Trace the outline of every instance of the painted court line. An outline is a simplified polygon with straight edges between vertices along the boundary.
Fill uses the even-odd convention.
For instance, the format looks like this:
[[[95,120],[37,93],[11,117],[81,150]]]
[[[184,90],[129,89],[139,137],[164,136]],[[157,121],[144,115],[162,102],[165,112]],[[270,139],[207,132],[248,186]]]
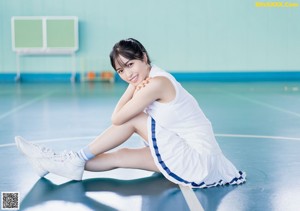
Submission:
[[[190,187],[179,185],[181,191],[188,205],[188,206],[191,211],[204,211],[204,210],[201,204],[193,190]],[[291,140],[300,141],[300,138],[287,137],[275,136],[269,136],[255,135],[235,134],[215,134],[215,136],[220,137],[224,137],[243,138],[247,138],[268,139],[287,140]],[[32,143],[46,143],[57,142],[66,141],[83,140],[88,139],[92,140],[97,136],[85,136],[83,137],[71,137],[52,139],[48,139],[35,141]],[[15,146],[15,142],[10,144],[2,144],[1,143],[0,148]]]
[[[192,189],[190,187],[179,185],[180,188],[186,201],[188,205],[190,210],[193,211],[204,211],[204,210],[201,204],[196,196],[196,195]]]
[[[57,142],[68,141],[81,140],[81,141],[85,139],[89,139],[91,140],[97,137],[95,136],[86,136],[82,137],[71,137],[61,138],[51,139],[47,139],[35,141],[31,141],[29,142],[37,144],[46,143]],[[9,144],[0,144],[0,148],[15,146],[15,143],[11,143]]]
[[[283,108],[279,107],[263,102],[257,100],[242,96],[241,95],[229,92],[225,92],[221,90],[219,90],[219,91],[224,93],[235,97],[241,99],[255,104],[264,106],[268,108],[269,108],[282,112],[293,115],[294,116],[300,117],[300,114],[289,110],[287,110]]]
[[[6,117],[19,111],[20,110],[21,110],[45,98],[54,93],[54,91],[52,91],[37,97],[13,109],[4,113],[5,114],[0,115],[0,120]]]
[[[291,137],[275,136],[270,136],[256,135],[238,134],[215,134],[216,137],[222,137],[241,138],[246,138],[265,139],[286,140],[296,141],[300,141],[300,138]],[[78,141],[87,140],[92,140],[98,136],[84,136],[82,137],[68,137],[64,138],[48,139],[34,141],[30,141],[30,142],[35,143],[49,143],[54,142],[69,141],[80,140]],[[7,144],[0,144],[0,148],[10,147],[15,146],[15,143],[11,143]]]
[[[32,141],[28,140],[29,142],[37,144],[48,143],[56,142],[67,141],[72,141],[81,140],[81,141],[85,139],[87,139],[91,140],[97,137],[95,136],[82,136],[80,137],[71,137],[61,138],[47,139],[35,141]],[[11,144],[0,144],[0,148],[9,147],[15,146],[17,144],[13,143]]]
[[[9,94],[13,94],[16,92],[14,90],[8,91],[4,90],[6,91],[1,90],[0,93],[0,95],[4,94],[3,95]]]
[[[268,139],[285,140],[289,140],[300,141],[300,138],[289,137],[277,136],[271,136],[255,135],[238,134],[215,134],[216,137],[223,137],[240,138],[251,138],[264,139]]]

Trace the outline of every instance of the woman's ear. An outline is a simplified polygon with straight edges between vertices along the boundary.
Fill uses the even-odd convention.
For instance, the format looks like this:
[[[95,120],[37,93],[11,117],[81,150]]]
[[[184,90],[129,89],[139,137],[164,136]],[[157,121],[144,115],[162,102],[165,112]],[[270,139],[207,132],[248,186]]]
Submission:
[[[147,65],[148,63],[148,58],[146,53],[143,53],[143,60]]]

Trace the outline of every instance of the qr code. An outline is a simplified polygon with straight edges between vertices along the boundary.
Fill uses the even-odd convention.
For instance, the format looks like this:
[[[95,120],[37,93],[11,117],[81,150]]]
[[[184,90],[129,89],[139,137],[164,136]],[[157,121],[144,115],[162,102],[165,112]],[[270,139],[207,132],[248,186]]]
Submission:
[[[1,208],[4,210],[19,210],[19,192],[1,192]]]

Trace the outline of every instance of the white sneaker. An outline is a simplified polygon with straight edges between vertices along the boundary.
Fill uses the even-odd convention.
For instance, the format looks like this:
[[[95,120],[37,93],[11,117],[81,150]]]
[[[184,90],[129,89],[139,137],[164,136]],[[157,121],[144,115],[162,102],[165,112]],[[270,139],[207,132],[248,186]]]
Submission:
[[[84,171],[85,161],[81,159],[77,153],[72,151],[68,152],[66,152],[59,154],[53,154],[49,156],[45,156],[39,160],[39,162],[42,168],[45,169],[51,173],[53,173],[70,179],[79,181],[82,180],[83,173]]]
[[[16,136],[15,139],[16,144],[19,150],[27,157],[33,168],[36,173],[41,177],[43,177],[49,173],[48,171],[43,168],[42,167],[37,159],[42,157],[44,153],[45,153],[49,154],[54,153],[51,149],[41,146],[28,142],[23,138],[19,136]]]

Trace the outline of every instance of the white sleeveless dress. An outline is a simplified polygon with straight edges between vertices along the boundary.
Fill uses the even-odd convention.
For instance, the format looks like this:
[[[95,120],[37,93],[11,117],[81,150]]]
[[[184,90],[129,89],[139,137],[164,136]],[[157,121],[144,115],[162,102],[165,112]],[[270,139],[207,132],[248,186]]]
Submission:
[[[149,77],[153,78],[159,76],[165,77],[169,79],[175,87],[176,93],[175,99],[168,103],[162,103],[155,101],[144,110],[149,115],[147,124],[148,130],[148,136],[149,146],[156,165],[163,175],[172,182],[194,188],[205,188],[222,185],[231,184],[240,184],[246,181],[246,175],[243,171],[238,171],[235,167],[223,154],[215,138],[210,121],[205,116],[194,97],[187,92],[176,80],[172,75],[161,69],[154,65],[151,69]]]

